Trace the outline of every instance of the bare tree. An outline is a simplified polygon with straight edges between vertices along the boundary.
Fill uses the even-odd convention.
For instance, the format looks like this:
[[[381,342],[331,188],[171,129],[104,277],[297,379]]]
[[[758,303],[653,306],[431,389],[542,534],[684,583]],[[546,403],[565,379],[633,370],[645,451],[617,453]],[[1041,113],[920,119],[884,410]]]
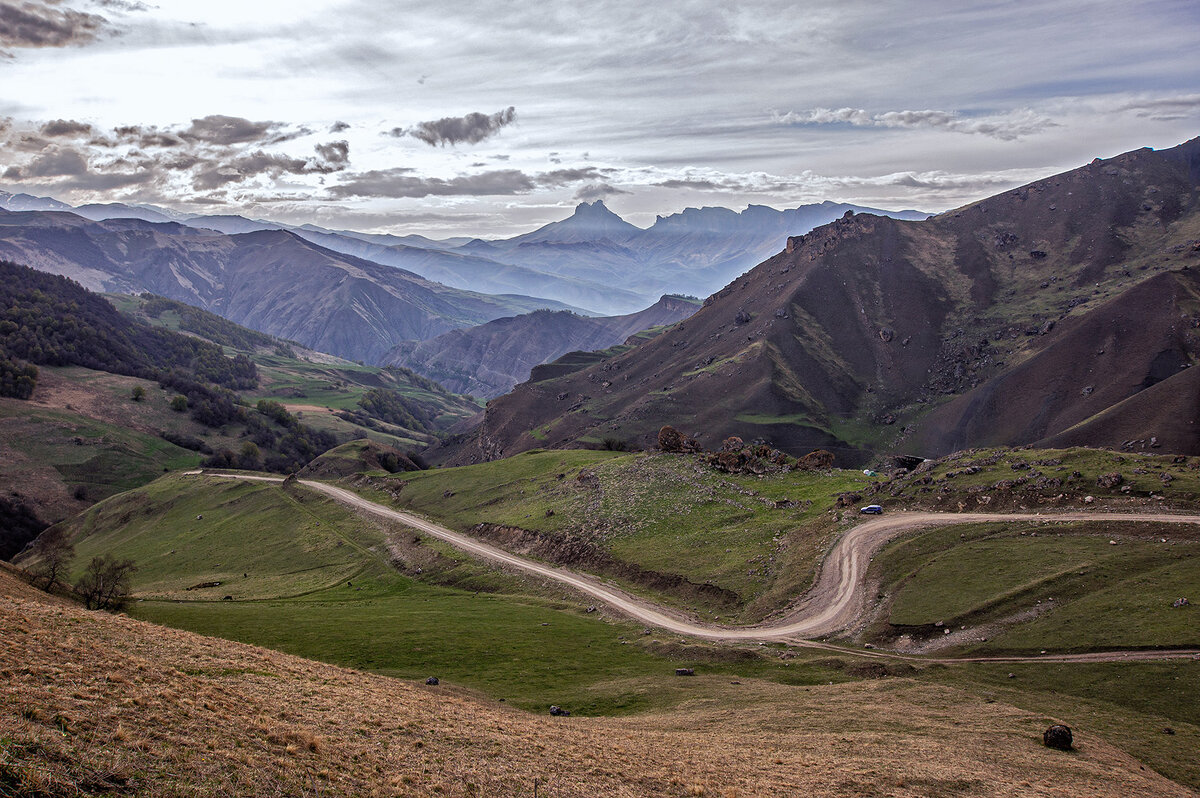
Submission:
[[[67,574],[71,562],[75,555],[74,547],[61,527],[55,526],[44,531],[32,544],[30,552],[38,560],[31,571],[33,577],[44,580],[43,590],[50,591]]]
[[[132,560],[118,560],[114,557],[104,555],[93,557],[84,574],[75,585],[76,592],[83,598],[88,609],[104,609],[115,612],[121,610],[128,602],[130,594],[132,573],[137,570]]]

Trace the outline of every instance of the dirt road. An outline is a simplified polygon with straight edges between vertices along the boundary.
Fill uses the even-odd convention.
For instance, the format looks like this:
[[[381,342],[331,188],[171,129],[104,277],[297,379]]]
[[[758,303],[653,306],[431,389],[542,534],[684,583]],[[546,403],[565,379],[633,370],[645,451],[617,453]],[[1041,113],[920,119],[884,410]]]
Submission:
[[[516,569],[565,584],[646,625],[697,638],[730,641],[784,641],[840,651],[841,647],[804,641],[849,627],[864,609],[864,579],[871,558],[884,544],[905,532],[926,527],[987,522],[1024,521],[1050,524],[1077,521],[1138,521],[1200,525],[1200,516],[1162,513],[1107,513],[1098,511],[1045,514],[1027,513],[1004,514],[904,512],[875,517],[853,527],[840,538],[822,564],[815,586],[795,603],[781,618],[753,626],[731,627],[699,623],[600,581],[596,577],[530,560],[409,514],[380,505],[350,491],[314,480],[298,480],[299,484],[329,496],[362,512],[395,521],[447,542],[464,552]],[[1195,655],[1194,651],[1138,652],[1129,651],[1034,657],[959,658],[944,661],[981,661],[1014,662],[1032,659],[1055,662],[1136,660]],[[258,481],[283,482],[277,477],[213,474],[217,476]],[[907,657],[881,652],[864,652],[869,656],[936,661],[927,657]]]

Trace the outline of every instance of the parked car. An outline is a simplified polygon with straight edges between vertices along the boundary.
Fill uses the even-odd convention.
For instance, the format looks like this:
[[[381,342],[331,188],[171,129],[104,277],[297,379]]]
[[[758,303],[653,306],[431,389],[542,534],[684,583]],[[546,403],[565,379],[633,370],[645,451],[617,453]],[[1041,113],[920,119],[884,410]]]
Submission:
[[[860,514],[882,514],[883,508],[877,504],[874,504],[866,506],[860,508]]]

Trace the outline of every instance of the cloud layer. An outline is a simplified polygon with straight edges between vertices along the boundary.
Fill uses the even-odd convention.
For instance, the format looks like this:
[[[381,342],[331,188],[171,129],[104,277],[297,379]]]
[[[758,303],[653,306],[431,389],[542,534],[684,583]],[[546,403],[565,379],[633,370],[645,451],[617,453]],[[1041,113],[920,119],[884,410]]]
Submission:
[[[103,16],[60,7],[54,2],[0,2],[0,53],[12,58],[9,48],[56,48],[86,44],[94,41],[109,28],[109,22]]]

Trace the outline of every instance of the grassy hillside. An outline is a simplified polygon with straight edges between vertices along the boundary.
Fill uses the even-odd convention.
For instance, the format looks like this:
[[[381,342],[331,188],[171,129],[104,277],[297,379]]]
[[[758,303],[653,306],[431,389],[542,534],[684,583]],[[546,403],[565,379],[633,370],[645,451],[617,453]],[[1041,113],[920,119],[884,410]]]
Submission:
[[[778,646],[757,650],[685,646],[664,635],[644,635],[641,626],[587,612],[588,601],[537,582],[530,583],[476,563],[437,541],[414,541],[413,533],[398,526],[366,523],[338,504],[309,491],[272,484],[237,482],[210,476],[170,475],[142,488],[108,499],[62,525],[76,546],[73,579],[93,556],[105,554],[137,562],[135,616],[223,637],[245,641],[344,665],[415,679],[434,673],[529,709],[543,709],[553,702],[587,714],[609,714],[669,705],[686,697],[672,671],[680,665],[733,677],[755,676],[792,684],[817,684],[854,678],[843,662],[816,664],[824,656],[778,659]]]
[[[1191,663],[925,667],[777,646],[700,646],[587,612],[584,600],[476,565],[442,545],[415,541],[411,531],[365,524],[325,499],[302,490],[172,475],[142,489],[106,500],[72,525],[81,559],[99,552],[139,558],[137,617],[417,682],[436,674],[436,725],[409,718],[370,747],[377,752],[414,749],[381,744],[403,729],[445,737],[447,704],[454,694],[481,694],[472,712],[509,705],[540,713],[553,703],[580,715],[632,715],[626,719],[569,721],[605,724],[604,734],[651,734],[660,746],[673,739],[670,772],[679,774],[679,750],[730,734],[768,757],[739,756],[726,782],[665,783],[628,794],[727,794],[718,784],[738,784],[752,796],[763,783],[740,776],[754,763],[790,762],[785,750],[807,750],[799,775],[818,765],[817,752],[857,752],[871,767],[833,792],[888,789],[899,795],[925,795],[944,786],[948,764],[966,755],[975,775],[952,778],[955,795],[996,795],[1016,762],[1047,755],[1037,740],[1045,724],[1062,719],[1075,727],[1079,753],[1047,761],[1041,783],[1051,784],[1065,766],[1095,794],[1155,778],[1122,752],[1135,752],[1147,765],[1192,785],[1200,784],[1192,753],[1200,738],[1199,678]],[[328,701],[380,718],[389,711],[423,712],[416,703],[392,710],[396,696],[420,696],[404,682],[379,682],[378,692],[346,690],[371,678],[299,662],[294,672],[281,655],[204,641],[200,657],[184,646],[185,636],[91,613],[74,622],[65,611],[35,612],[25,605],[0,617],[22,625],[0,636],[7,658],[25,665],[0,700],[16,731],[0,736],[8,765],[64,775],[63,761],[103,771],[90,736],[108,728],[108,750],[155,753],[122,777],[168,781],[173,770],[149,764],[197,749],[178,743],[199,728],[190,717],[200,711],[208,735],[224,741],[206,749],[265,763],[276,787],[297,771],[345,780],[362,771],[342,756],[365,727]],[[307,699],[290,703],[286,719],[258,706],[256,695],[270,693],[273,707],[293,684]],[[475,745],[492,722],[477,715],[458,730],[458,747]],[[254,792],[256,782],[236,767],[194,771],[237,781],[239,794]],[[113,704],[107,690],[136,690],[154,684],[153,701]],[[95,720],[101,707],[121,706],[125,737]],[[980,777],[995,746],[1012,746],[996,776]],[[947,722],[988,744],[978,749],[944,736]],[[913,749],[938,763],[936,777],[913,762]],[[1099,756],[1109,762],[1092,778],[1077,769]],[[574,726],[536,721],[540,738]],[[74,689],[48,692],[57,674],[74,679]],[[40,667],[43,660],[74,663],[70,672]],[[75,751],[75,758],[41,757],[39,750]],[[696,678],[674,677],[679,666],[695,667]],[[185,590],[213,578],[227,580],[217,587]],[[1157,780],[1154,794],[1172,795],[1173,786]],[[196,699],[185,707],[163,690]],[[295,682],[300,673],[323,674],[311,682]],[[903,768],[880,782],[879,772]]]
[[[924,640],[966,652],[1030,654],[1043,650],[1082,651],[1100,648],[1200,647],[1200,630],[1190,606],[1173,607],[1175,600],[1200,594],[1200,529],[1183,525],[1107,523],[1103,524],[989,524],[933,530],[898,541],[876,557],[871,569],[884,597],[877,634],[913,646]]]
[[[434,687],[359,672],[113,616],[42,603],[26,588],[0,572],[0,655],[7,664],[0,686],[0,780],[6,791],[31,795],[295,795],[484,796],[517,795],[571,795],[740,797],[783,795],[1001,796],[1023,794],[1151,795],[1179,798],[1193,793],[1131,760],[1088,720],[1076,724],[1076,752],[1068,754],[1040,746],[1040,733],[1053,720],[1075,721],[1076,704],[1050,715],[1022,707],[1020,694],[987,699],[967,689],[897,679],[796,687],[753,680],[698,676],[673,682],[686,699],[677,709],[629,718],[552,718],[525,715],[451,685]],[[1159,749],[1195,740],[1183,729]]]
[[[542,558],[606,574],[640,590],[649,590],[680,606],[728,619],[756,619],[781,606],[808,586],[816,566],[837,530],[832,511],[839,493],[863,488],[870,480],[859,471],[818,472],[796,471],[762,477],[721,473],[692,455],[628,454],[580,450],[534,451],[498,462],[359,480],[355,485],[374,497],[426,514],[460,531],[469,531]]]

